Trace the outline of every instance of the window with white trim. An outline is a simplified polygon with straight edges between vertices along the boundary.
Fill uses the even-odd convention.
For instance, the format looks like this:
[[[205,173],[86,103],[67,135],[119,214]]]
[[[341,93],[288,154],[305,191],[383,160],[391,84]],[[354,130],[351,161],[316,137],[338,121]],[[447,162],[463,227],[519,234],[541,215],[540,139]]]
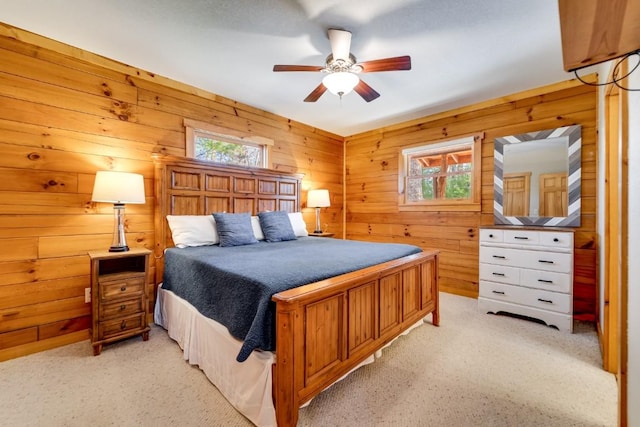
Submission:
[[[477,135],[445,141],[408,147],[401,151],[399,161],[399,210],[403,211],[438,210],[452,211],[456,210],[467,211],[480,211],[481,171],[481,142],[484,135]]]
[[[201,122],[185,119],[184,122],[186,130],[186,153],[188,157],[220,163],[240,166],[266,168],[270,167],[269,158],[270,149],[273,144],[273,140]]]

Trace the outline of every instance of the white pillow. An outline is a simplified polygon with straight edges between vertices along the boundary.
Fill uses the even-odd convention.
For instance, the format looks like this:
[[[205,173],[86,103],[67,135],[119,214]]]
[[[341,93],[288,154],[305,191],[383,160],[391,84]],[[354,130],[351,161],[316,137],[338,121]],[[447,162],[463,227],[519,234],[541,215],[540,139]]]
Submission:
[[[288,213],[289,218],[296,237],[301,237],[308,236],[308,232],[306,228],[306,224],[304,220],[301,212],[295,212],[293,213]]]
[[[259,220],[259,216],[252,216],[251,219],[251,223],[254,235],[254,236],[258,241],[266,239],[265,238]]]
[[[181,248],[196,246],[214,245],[219,243],[219,238],[214,219],[212,215],[167,215],[167,220],[172,233],[173,240],[176,247]]]

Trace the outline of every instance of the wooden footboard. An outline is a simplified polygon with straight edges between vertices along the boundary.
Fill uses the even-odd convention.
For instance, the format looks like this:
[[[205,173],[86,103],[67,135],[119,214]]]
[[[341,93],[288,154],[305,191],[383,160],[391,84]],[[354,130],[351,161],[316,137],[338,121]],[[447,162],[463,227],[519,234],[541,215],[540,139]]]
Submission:
[[[439,325],[438,300],[438,252],[427,251],[360,270],[301,287],[276,294],[273,299],[277,306],[276,327],[276,364],[274,370],[274,390],[273,394],[278,426],[295,426],[298,418],[298,408],[402,333],[431,312],[433,325]]]

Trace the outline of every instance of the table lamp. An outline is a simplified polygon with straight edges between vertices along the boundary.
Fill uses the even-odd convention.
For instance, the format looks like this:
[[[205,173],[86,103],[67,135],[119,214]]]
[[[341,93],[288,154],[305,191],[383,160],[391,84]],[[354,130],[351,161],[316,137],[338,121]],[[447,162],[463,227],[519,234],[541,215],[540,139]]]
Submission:
[[[330,200],[329,193],[327,189],[317,189],[313,190],[309,190],[307,196],[307,207],[316,208],[316,223],[314,233],[322,233],[320,222],[320,208],[330,206]]]
[[[125,220],[124,217],[125,203],[138,204],[145,204],[144,180],[142,175],[133,173],[109,171],[97,171],[92,196],[92,202],[104,202],[113,203],[114,209],[114,217],[115,223],[112,246],[109,248],[109,252],[124,252],[129,250],[126,241],[124,229]]]

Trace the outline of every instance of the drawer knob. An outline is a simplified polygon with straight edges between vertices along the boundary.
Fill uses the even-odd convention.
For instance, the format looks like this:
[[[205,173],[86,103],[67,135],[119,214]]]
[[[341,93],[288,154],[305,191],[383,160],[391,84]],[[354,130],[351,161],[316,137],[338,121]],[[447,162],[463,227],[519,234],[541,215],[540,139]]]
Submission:
[[[539,282],[550,284],[553,284],[553,281],[551,280],[542,279],[538,279],[538,283]]]
[[[558,238],[554,238],[553,241],[555,242],[559,242],[559,239]]]
[[[554,261],[548,260],[538,260],[538,262],[543,263],[550,264],[554,264]]]
[[[121,323],[120,327],[121,329],[122,330],[126,329],[126,322],[124,319]]]
[[[505,293],[506,292],[493,290],[492,292],[495,294],[504,295]]]
[[[120,290],[123,292],[126,291],[127,287],[126,289],[126,285],[122,285],[124,286],[121,286]]]
[[[489,238],[493,238],[495,236],[493,234],[489,234]]]
[[[496,255],[492,255],[493,258],[502,259],[506,259],[506,257],[504,256]]]
[[[520,236],[516,236],[513,238],[520,240],[526,240],[530,239],[528,237]]]
[[[546,303],[553,304],[553,301],[551,300],[546,299],[538,298],[538,301]]]
[[[126,304],[125,306],[124,304],[120,306],[120,311],[122,311],[126,309]]]
[[[492,275],[497,276],[499,276],[504,277],[505,275],[506,274],[502,273],[493,272]]]

